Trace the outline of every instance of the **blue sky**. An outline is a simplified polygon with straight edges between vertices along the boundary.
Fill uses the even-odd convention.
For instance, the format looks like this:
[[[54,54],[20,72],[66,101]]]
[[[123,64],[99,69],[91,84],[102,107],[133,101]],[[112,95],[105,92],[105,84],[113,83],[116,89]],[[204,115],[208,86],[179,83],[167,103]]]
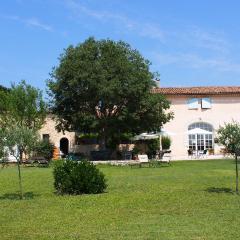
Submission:
[[[152,62],[152,70],[161,73],[161,86],[188,86],[211,85],[240,85],[240,17],[239,13],[240,1],[234,0],[225,1],[215,0],[204,0],[198,1],[186,0],[103,0],[9,0],[0,2],[0,85],[10,86],[11,82],[18,82],[22,79],[35,86],[44,90],[46,86],[45,82],[53,66],[58,65],[58,57],[68,45],[80,43],[90,36],[94,36],[98,39],[107,38],[126,41],[141,52],[143,56]]]

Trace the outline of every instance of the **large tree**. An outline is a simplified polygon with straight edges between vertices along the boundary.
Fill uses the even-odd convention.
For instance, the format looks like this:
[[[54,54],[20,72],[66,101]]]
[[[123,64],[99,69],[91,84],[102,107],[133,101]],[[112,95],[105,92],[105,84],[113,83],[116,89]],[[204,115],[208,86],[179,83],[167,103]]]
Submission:
[[[171,119],[173,115],[171,112],[165,112],[171,104],[161,95],[151,93],[151,89],[154,85],[154,74],[149,70],[150,62],[142,57],[138,51],[133,49],[126,43],[121,41],[117,42],[110,40],[102,40],[98,41],[93,38],[89,38],[84,42],[76,46],[69,46],[59,58],[59,65],[53,69],[49,83],[50,94],[53,98],[52,110],[58,117],[58,130],[72,130],[85,133],[95,133],[99,134],[101,148],[104,149],[109,140],[114,136],[124,133],[131,133],[136,134],[145,131],[150,131],[159,130],[160,127]]]
[[[235,162],[236,182],[236,190],[237,194],[239,191],[238,182],[238,157],[240,154],[240,124],[237,122],[234,121],[230,123],[226,123],[225,125],[220,127],[217,132],[218,133],[218,137],[219,143],[226,147],[227,151],[233,155],[235,156]]]

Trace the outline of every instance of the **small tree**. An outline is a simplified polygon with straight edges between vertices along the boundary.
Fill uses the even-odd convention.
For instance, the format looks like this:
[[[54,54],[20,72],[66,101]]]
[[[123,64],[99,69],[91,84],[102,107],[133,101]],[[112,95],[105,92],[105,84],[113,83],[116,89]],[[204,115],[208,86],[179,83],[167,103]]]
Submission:
[[[11,129],[11,126],[17,126],[23,130],[24,128],[26,131],[26,128],[31,129],[35,132],[40,129],[44,122],[47,112],[47,106],[43,99],[41,91],[27,84],[24,80],[17,85],[13,85],[9,90],[0,90],[0,128],[5,129]],[[23,149],[20,148],[20,164],[23,156]]]
[[[39,130],[42,126],[45,120],[47,112],[47,106],[43,99],[42,92],[38,89],[28,84],[23,80],[17,85],[12,85],[7,98],[8,102],[8,106],[7,110],[9,115],[20,125],[33,129]]]
[[[235,156],[235,160],[236,168],[235,166],[236,174],[236,190],[237,194],[239,192],[238,175],[238,158],[240,147],[240,124],[237,122],[233,121],[232,123],[228,123],[223,126],[220,127],[217,132],[218,132],[218,139],[219,143],[226,147],[227,151],[234,155]]]
[[[50,142],[45,140],[40,140],[42,141],[39,141],[36,145],[34,149],[34,154],[37,156],[41,156],[48,160],[52,159],[54,150],[54,144]]]
[[[162,139],[162,149],[166,150],[170,149],[171,143],[171,138],[168,136],[163,136]]]
[[[16,161],[17,161],[18,173],[19,182],[20,196],[21,200],[23,197],[23,193],[22,184],[21,171],[20,164],[22,160],[23,152],[26,156],[30,156],[32,152],[35,148],[35,144],[38,143],[39,139],[37,132],[33,129],[29,129],[29,128],[17,125],[11,125],[13,126],[3,129],[1,129],[0,134],[1,143],[0,146],[0,152],[4,153],[8,152],[15,157]]]

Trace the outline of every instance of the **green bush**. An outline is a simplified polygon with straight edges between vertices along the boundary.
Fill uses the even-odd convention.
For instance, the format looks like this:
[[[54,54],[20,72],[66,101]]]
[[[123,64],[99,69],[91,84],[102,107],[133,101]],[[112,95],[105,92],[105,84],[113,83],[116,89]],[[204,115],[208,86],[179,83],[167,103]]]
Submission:
[[[141,149],[136,145],[135,145],[132,151],[132,154],[135,155],[139,154],[141,151]]]
[[[153,139],[145,141],[147,142],[148,151],[147,152],[148,155],[151,159],[155,154],[156,156],[157,151],[159,151],[160,144],[159,143],[159,139]]]
[[[68,160],[64,161],[57,161],[54,165],[53,176],[54,174],[54,186],[59,194],[72,194],[76,195],[83,194],[92,194],[103,193],[107,186],[106,181],[104,174],[97,169],[96,166],[86,160],[79,162]]]
[[[47,159],[48,160],[52,159],[53,155],[54,148],[54,144],[53,144],[50,142],[43,140],[39,142],[38,142],[35,147],[34,150],[34,155],[43,157]]]
[[[166,136],[163,136],[162,139],[162,149],[167,150],[165,149],[170,149],[171,144],[171,140],[170,137]]]

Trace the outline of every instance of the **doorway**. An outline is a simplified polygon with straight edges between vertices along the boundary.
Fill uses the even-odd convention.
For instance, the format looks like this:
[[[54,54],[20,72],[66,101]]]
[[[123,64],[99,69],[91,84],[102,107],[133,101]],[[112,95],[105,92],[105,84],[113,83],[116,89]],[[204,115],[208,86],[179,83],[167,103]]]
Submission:
[[[60,150],[63,154],[63,157],[67,155],[69,152],[69,140],[66,138],[61,138],[60,143]]]

